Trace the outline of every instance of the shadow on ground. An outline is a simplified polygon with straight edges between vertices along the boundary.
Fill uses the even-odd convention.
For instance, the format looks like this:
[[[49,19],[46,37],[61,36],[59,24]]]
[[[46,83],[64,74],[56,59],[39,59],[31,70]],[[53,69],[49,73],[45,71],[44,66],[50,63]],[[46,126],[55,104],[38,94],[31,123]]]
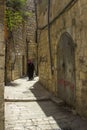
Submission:
[[[40,101],[45,100],[49,100],[50,98],[50,93],[46,90],[44,88],[40,83],[38,80],[34,85],[29,88],[29,90],[33,93],[37,100],[42,100]]]
[[[33,94],[34,94],[37,99],[37,103],[38,103],[40,107],[43,111],[47,117],[50,117],[54,119],[56,123],[61,129],[53,129],[56,130],[87,130],[87,122],[86,118],[85,120],[83,120],[77,115],[73,115],[71,111],[67,111],[69,110],[65,108],[68,108],[65,106],[59,106],[53,102],[51,101],[49,93],[46,91],[44,89],[40,83],[39,81],[35,83],[30,89]],[[40,96],[43,97],[44,100],[38,100],[38,99]],[[44,96],[45,94],[45,98]]]
[[[7,83],[6,86],[7,87],[11,86],[12,87],[16,87],[20,85],[21,84],[15,83],[9,82],[11,83]]]

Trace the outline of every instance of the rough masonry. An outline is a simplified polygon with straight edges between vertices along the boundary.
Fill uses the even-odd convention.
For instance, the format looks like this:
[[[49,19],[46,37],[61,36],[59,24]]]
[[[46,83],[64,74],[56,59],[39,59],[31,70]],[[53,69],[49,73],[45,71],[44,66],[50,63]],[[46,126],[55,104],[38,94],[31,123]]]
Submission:
[[[4,1],[2,0],[0,2],[0,130],[4,130],[4,75],[5,61],[5,48],[4,33]]]
[[[38,7],[38,30],[40,33],[40,35],[38,39],[38,54],[39,74],[40,80],[43,85],[53,93],[58,96],[60,92],[60,98],[66,98],[67,99],[66,103],[70,97],[71,99],[70,94],[68,98],[67,94],[72,93],[73,93],[73,103],[71,103],[71,106],[74,106],[79,114],[82,115],[87,116],[87,65],[87,19],[86,15],[87,9],[87,1],[77,0],[71,1],[73,0],[64,0],[61,2],[60,0],[56,0],[50,1],[50,4],[48,7],[48,1],[44,0],[40,0],[37,5]],[[71,50],[69,53],[69,47],[72,49],[73,56],[72,58]],[[48,23],[48,15],[50,16],[49,19],[49,26]],[[50,7],[50,11],[48,13],[48,9],[50,5]],[[66,91],[66,96],[64,97],[63,96]],[[49,44],[49,38],[50,40],[50,47]],[[71,60],[71,59],[73,59],[73,64]],[[73,74],[74,78],[71,77]],[[65,77],[62,76],[63,73]],[[51,56],[50,53],[50,49],[51,51]],[[68,57],[71,55],[71,58]],[[74,69],[72,71],[71,67],[72,68]],[[63,85],[63,88],[59,88],[62,87]],[[73,46],[72,48],[70,47]],[[69,89],[67,88],[70,87]]]
[[[6,73],[7,77],[6,78],[6,82],[11,82],[9,81],[14,80],[24,76],[27,75],[27,61],[28,59],[32,59],[35,65],[36,70],[37,72],[37,50],[36,52],[37,45],[35,43],[35,37],[36,25],[35,21],[36,23],[35,9],[35,5],[34,0],[27,0],[25,7],[25,9],[24,10],[29,14],[23,23],[21,24],[20,25],[18,28],[13,30],[12,33],[13,34],[10,34],[8,38],[7,49],[6,64],[7,64]]]

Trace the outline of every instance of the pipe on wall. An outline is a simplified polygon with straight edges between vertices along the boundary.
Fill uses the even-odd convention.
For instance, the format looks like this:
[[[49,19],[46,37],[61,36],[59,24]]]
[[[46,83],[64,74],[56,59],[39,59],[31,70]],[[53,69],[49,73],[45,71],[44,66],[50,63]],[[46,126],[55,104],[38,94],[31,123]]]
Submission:
[[[61,18],[59,17],[63,14],[75,4],[78,0],[71,0],[63,9],[59,14],[58,12],[58,15],[53,18],[54,19],[50,21],[49,24],[51,25],[59,18]],[[38,27],[39,30],[43,30],[49,25],[47,24],[42,27]],[[49,1],[50,0],[48,0],[48,1]]]
[[[48,0],[48,39],[49,49],[50,61],[51,73],[52,74],[53,74],[52,65],[53,67],[52,58],[52,54],[51,43],[50,30],[50,0]]]

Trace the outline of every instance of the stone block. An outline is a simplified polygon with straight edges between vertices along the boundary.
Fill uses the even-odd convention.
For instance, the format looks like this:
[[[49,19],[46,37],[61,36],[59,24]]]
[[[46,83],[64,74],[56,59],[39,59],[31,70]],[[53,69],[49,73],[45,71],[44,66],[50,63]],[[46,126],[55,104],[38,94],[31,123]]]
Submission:
[[[5,32],[1,31],[0,36],[0,43],[3,43],[4,39],[4,33]]]
[[[4,70],[4,67],[5,61],[4,58],[5,60],[4,54],[0,54],[0,70]]]
[[[82,80],[86,80],[87,78],[87,73],[81,72],[80,73],[80,79]]]
[[[1,119],[0,124],[0,130],[5,130],[4,121],[5,120],[2,121]]]
[[[0,71],[0,83],[4,82],[4,69],[1,68]]]
[[[1,100],[0,98],[0,130],[4,130],[4,100],[3,99]]]
[[[4,83],[0,83],[0,100],[4,98]]]
[[[85,56],[87,56],[87,50],[86,48],[84,54],[85,52]]]

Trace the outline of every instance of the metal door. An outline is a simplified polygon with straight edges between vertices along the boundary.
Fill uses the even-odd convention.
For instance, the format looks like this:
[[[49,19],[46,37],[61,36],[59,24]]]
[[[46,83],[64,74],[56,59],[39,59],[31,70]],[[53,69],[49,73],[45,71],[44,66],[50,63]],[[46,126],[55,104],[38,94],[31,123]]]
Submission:
[[[74,43],[71,37],[68,33],[64,33],[61,37],[58,45],[58,64],[57,62],[58,66],[58,93],[59,97],[65,101],[67,103],[72,106],[74,105],[75,95],[75,63],[74,65],[75,58],[74,51],[75,53],[74,48]]]

